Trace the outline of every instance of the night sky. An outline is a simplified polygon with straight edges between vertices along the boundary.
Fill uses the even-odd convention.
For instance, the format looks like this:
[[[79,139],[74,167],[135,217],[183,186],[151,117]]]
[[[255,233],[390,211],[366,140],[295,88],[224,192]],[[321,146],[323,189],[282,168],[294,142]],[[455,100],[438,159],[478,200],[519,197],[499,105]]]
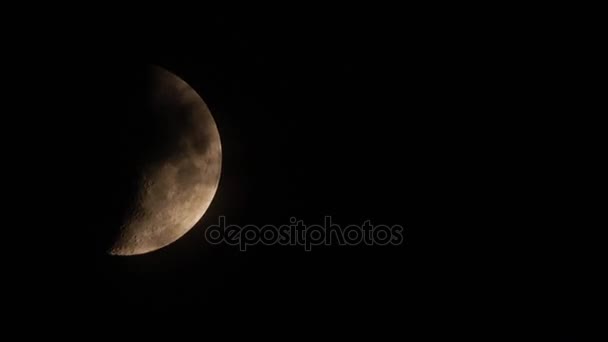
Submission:
[[[33,189],[22,196],[47,204],[33,218],[43,223],[30,225],[24,234],[36,237],[31,254],[18,253],[13,264],[24,284],[19,286],[20,310],[32,310],[45,317],[67,314],[71,322],[84,318],[98,331],[133,325],[200,328],[200,338],[220,320],[245,337],[244,323],[254,323],[259,329],[318,332],[327,324],[339,332],[365,330],[374,336],[412,331],[449,333],[470,312],[489,320],[488,312],[540,314],[548,312],[561,323],[577,302],[571,294],[553,300],[572,286],[579,272],[573,252],[562,248],[565,238],[552,231],[543,245],[549,249],[532,253],[535,263],[502,245],[507,241],[493,235],[532,238],[526,225],[517,222],[514,215],[532,199],[517,192],[523,172],[515,164],[493,159],[497,156],[514,157],[504,149],[520,147],[506,139],[492,146],[489,141],[523,122],[527,128],[539,124],[522,113],[513,116],[513,93],[492,86],[492,80],[503,79],[516,68],[488,60],[492,52],[480,44],[493,37],[481,37],[476,43],[451,30],[451,25],[438,26],[400,14],[346,15],[301,14],[259,17],[245,13],[207,16],[201,21],[185,20],[176,32],[126,34],[119,38],[52,35],[55,49],[25,54],[23,69],[14,67],[26,96],[33,89],[40,95],[37,101],[20,101],[20,107],[39,114],[36,127],[28,126],[28,134],[43,137],[40,149],[52,162],[38,162],[30,178]],[[216,197],[200,222],[180,240],[156,252],[134,257],[111,257],[99,252],[97,229],[114,220],[108,189],[117,184],[126,147],[116,138],[124,111],[116,95],[129,97],[129,71],[147,63],[157,64],[181,77],[201,95],[215,118],[222,142],[222,173]],[[339,225],[382,224],[404,226],[405,239],[400,246],[317,246],[307,253],[302,246],[255,246],[242,253],[232,245],[209,246],[204,240],[205,229],[224,215],[229,224],[286,225],[292,216],[309,224],[321,224],[327,214]],[[419,244],[423,234],[428,246]],[[35,173],[43,167],[44,177]],[[491,199],[499,193],[500,203]],[[535,301],[524,300],[530,293]]]

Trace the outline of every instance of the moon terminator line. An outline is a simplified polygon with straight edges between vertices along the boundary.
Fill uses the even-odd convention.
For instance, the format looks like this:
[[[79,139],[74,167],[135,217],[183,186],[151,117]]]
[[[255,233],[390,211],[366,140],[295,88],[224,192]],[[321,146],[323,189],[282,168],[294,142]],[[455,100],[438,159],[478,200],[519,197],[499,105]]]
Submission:
[[[134,255],[147,253],[169,245],[187,233],[201,218],[209,207],[218,187],[221,170],[221,144],[218,130],[214,120],[206,104],[193,88],[176,75],[158,66],[150,66],[147,73],[147,88],[145,92],[146,99],[143,110],[155,124],[158,135],[151,153],[145,153],[141,159],[137,177],[137,189],[136,194],[121,224],[117,235],[107,252],[112,255]]]

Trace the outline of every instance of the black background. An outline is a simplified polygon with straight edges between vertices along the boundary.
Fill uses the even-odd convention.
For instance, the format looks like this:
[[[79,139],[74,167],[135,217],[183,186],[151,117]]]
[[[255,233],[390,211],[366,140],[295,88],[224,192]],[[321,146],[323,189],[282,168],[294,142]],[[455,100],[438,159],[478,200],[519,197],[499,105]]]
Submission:
[[[224,334],[261,332],[320,332],[328,326],[341,333],[408,334],[414,331],[426,334],[474,331],[481,326],[541,326],[561,332],[579,308],[581,268],[580,241],[567,233],[579,225],[576,209],[560,199],[570,188],[553,186],[560,177],[553,166],[570,145],[560,129],[568,124],[558,115],[549,116],[538,104],[562,101],[539,90],[547,64],[532,42],[507,37],[514,32],[491,26],[484,20],[470,22],[432,11],[418,17],[415,11],[360,12],[356,13],[291,12],[283,15],[242,13],[194,15],[198,18],[156,22],[145,28],[91,30],[79,35],[69,30],[38,34],[27,52],[17,49],[8,70],[16,75],[20,116],[26,123],[20,134],[42,138],[19,164],[30,165],[32,154],[48,158],[18,170],[28,178],[31,189],[19,191],[21,203],[43,203],[37,216],[26,210],[21,216],[37,222],[23,232],[32,252],[26,253],[18,242],[12,260],[22,315],[58,316],[87,321],[100,331],[126,327],[178,327],[211,330],[220,322],[231,326]],[[213,114],[221,136],[223,155],[222,174],[217,194],[203,219],[185,237],[154,253],[131,257],[110,257],[95,252],[96,235],[92,229],[108,220],[104,194],[118,165],[115,155],[122,151],[114,136],[120,125],[112,97],[133,65],[156,63],[184,79],[203,97]],[[293,216],[309,224],[321,223],[326,214],[340,225],[371,223],[405,226],[403,246],[317,247],[307,253],[301,247],[255,246],[242,253],[232,246],[208,246],[204,240],[204,230],[223,214],[231,224],[285,224]],[[35,102],[28,96],[33,91],[39,94]],[[252,322],[256,329],[250,330],[243,324]]]

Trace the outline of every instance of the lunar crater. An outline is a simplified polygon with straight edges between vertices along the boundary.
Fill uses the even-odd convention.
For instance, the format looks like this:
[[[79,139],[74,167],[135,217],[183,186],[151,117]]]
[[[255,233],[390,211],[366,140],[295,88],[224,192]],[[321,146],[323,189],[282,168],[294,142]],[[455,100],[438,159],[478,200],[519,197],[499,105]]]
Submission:
[[[136,160],[136,171],[132,171],[137,180],[134,189],[135,193],[108,253],[115,255],[130,255],[147,253],[171,244],[189,231],[202,217],[212,201],[218,186],[221,169],[221,147],[218,129],[208,108],[197,92],[175,75],[155,65],[148,70],[148,87],[141,106],[133,105],[135,120],[128,135],[136,144],[129,149]],[[147,125],[137,125],[139,119]]]

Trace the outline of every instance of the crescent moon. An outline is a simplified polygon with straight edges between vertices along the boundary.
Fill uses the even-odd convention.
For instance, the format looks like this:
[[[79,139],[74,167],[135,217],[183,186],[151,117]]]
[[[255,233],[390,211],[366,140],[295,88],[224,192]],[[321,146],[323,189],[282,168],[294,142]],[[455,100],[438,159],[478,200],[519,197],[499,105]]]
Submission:
[[[202,217],[210,205],[218,187],[221,171],[222,152],[219,132],[211,113],[206,104],[193,88],[176,75],[158,66],[150,66],[147,72],[144,112],[155,122],[155,153],[139,156],[141,166],[137,176],[136,194],[113,242],[107,252],[112,255],[137,255],[154,251],[173,243],[189,231]]]

